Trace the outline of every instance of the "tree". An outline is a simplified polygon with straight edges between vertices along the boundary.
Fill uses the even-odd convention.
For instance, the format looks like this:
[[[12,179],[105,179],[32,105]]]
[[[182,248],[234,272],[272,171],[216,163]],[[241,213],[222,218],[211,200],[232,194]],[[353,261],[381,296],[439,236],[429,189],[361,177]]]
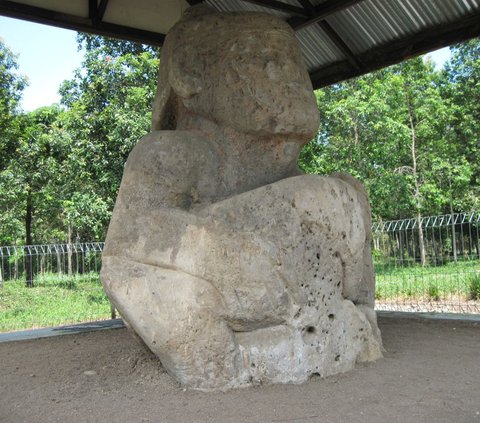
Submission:
[[[435,175],[431,171],[431,165],[434,158],[440,161],[442,148],[446,141],[444,137],[447,118],[447,109],[440,95],[437,82],[438,78],[431,63],[425,63],[421,57],[404,62],[398,66],[399,74],[402,81],[403,102],[406,112],[406,123],[409,141],[410,163],[400,167],[396,170],[410,175],[411,190],[415,208],[420,259],[422,266],[426,264],[426,254],[422,226],[422,214],[426,209],[426,199],[429,194],[437,193],[436,185],[437,181]]]
[[[17,73],[18,65],[16,61],[16,57],[4,43],[0,38],[0,211],[0,243],[4,244],[13,243],[19,240],[21,233],[21,222],[17,218],[15,204],[16,204],[15,197],[10,190],[14,182],[13,174],[7,170],[9,162],[15,155],[16,147],[16,140],[20,132],[19,113],[20,115],[19,102],[26,84],[26,78]]]
[[[369,189],[375,212],[379,217],[388,218],[406,217],[416,209],[414,194],[416,184],[411,172],[415,161],[415,171],[422,170],[423,178],[417,173],[417,190],[428,207],[440,210],[444,204],[443,200],[434,197],[435,191],[430,183],[437,185],[439,181],[429,169],[429,162],[435,158],[439,161],[447,160],[452,152],[446,147],[452,123],[449,117],[450,103],[439,94],[440,76],[430,63],[425,63],[419,58],[316,92],[321,115],[321,125],[317,138],[304,149],[299,162],[308,172],[329,173],[336,171],[347,171],[363,180]],[[396,198],[396,211],[390,208],[392,196]],[[396,171],[403,166],[409,169],[406,174]],[[412,157],[412,136],[415,140],[415,153]]]
[[[82,34],[78,35],[79,46],[85,50],[85,58],[81,69],[77,70],[73,79],[63,83],[60,89],[63,106],[46,107],[23,115],[17,107],[24,80],[16,76],[14,57],[2,44],[2,55],[0,105],[4,112],[0,117],[2,141],[0,148],[0,202],[3,211],[0,216],[1,242],[10,243],[22,242],[27,244],[64,240],[69,244],[76,238],[103,240],[123,171],[123,166],[132,147],[150,129],[151,109],[158,66],[157,51],[151,47]],[[33,275],[27,275],[28,280],[33,281]]]
[[[452,103],[452,123],[450,131],[450,143],[456,146],[455,156],[462,162],[464,167],[468,167],[470,180],[467,188],[462,186],[462,198],[453,199],[455,209],[472,210],[478,210],[480,206],[480,163],[478,159],[480,152],[480,110],[479,106],[480,96],[480,39],[476,38],[462,44],[455,45],[451,47],[452,58],[447,62],[444,73],[444,83],[442,87],[442,95]]]
[[[0,137],[1,141],[0,146],[0,171],[4,168],[6,162],[14,150],[14,142],[18,129],[18,124],[16,120],[19,113],[19,102],[26,84],[26,78],[17,73],[18,67],[15,56],[0,38]]]
[[[479,207],[480,165],[478,160],[480,144],[480,115],[478,104],[480,97],[480,41],[477,39],[452,48],[453,55],[444,72],[437,72],[429,62],[419,58],[318,91],[317,96],[322,119],[318,135],[302,152],[299,163],[306,171],[326,174],[337,171],[349,172],[361,180],[369,193],[374,219],[398,219],[416,215],[418,229],[423,215],[475,210]],[[422,241],[423,234],[419,228],[417,241],[420,262],[425,263],[425,248]],[[452,227],[453,254],[456,258],[455,231]]]
[[[81,34],[78,38],[81,48],[85,49],[85,58],[81,69],[77,70],[74,79],[65,82],[60,89],[63,104],[68,108],[62,116],[62,128],[70,146],[67,160],[63,171],[68,176],[68,187],[64,196],[64,208],[68,226],[79,238],[103,240],[120,183],[124,164],[130,151],[138,140],[150,130],[151,118],[151,105],[153,100],[159,61],[155,49],[134,43],[112,40],[101,37]]]
[[[353,80],[317,91],[321,120],[320,129],[316,139],[304,149],[300,158],[300,163],[306,171],[323,174],[328,174],[341,171],[350,173],[361,180],[369,193],[374,219],[387,219],[410,214],[411,204],[407,182],[404,176],[395,172],[409,151],[403,140],[403,111],[398,105],[401,101],[400,79],[390,70],[383,70]],[[397,199],[396,203],[391,202],[392,197]]]
[[[20,125],[20,130],[16,140],[15,155],[11,157],[2,176],[8,175],[12,186],[8,187],[8,194],[15,199],[15,212],[18,217],[23,216],[24,226],[24,245],[31,245],[42,241],[46,234],[51,234],[52,229],[58,227],[58,217],[59,202],[57,189],[60,163],[62,159],[62,149],[57,146],[55,138],[51,136],[51,129],[59,112],[58,107],[45,107],[19,117]],[[34,277],[32,259],[29,254],[26,254],[25,261],[27,286],[33,286]]]

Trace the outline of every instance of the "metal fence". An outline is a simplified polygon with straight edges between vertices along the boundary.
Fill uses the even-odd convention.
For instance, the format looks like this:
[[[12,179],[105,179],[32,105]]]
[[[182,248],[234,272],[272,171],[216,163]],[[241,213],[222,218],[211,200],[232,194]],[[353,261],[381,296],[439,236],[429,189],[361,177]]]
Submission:
[[[376,309],[381,310],[395,310],[402,311],[480,313],[480,212],[468,214],[458,214],[374,223],[372,227],[373,237],[372,245],[376,275]],[[43,245],[0,247],[0,332],[105,319],[116,316],[104,292],[99,279],[103,243]]]
[[[65,244],[0,247],[0,332],[31,328],[55,326],[79,322],[93,321],[110,318],[114,313],[100,283],[99,276],[103,243],[83,243],[81,244]]]
[[[433,312],[480,313],[480,212],[462,213],[374,223],[372,227],[373,237],[373,252],[376,275],[376,308],[382,310]]]

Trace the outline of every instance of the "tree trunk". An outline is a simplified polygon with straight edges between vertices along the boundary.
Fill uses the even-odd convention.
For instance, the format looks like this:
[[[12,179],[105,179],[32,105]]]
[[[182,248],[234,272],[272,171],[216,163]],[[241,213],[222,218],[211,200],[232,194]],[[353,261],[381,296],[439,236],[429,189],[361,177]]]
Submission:
[[[71,232],[71,228],[70,223],[67,223],[67,271],[68,277],[71,277],[73,273],[72,266],[72,247]]]
[[[42,254],[40,260],[39,267],[39,271],[40,275],[44,276],[45,272],[45,258],[44,254]]]
[[[28,246],[32,245],[32,221],[33,211],[32,198],[32,194],[30,186],[28,186],[27,191],[26,209],[25,222],[26,243],[25,252],[25,264],[26,286],[29,287],[34,287],[34,278],[33,257],[30,250],[29,251]]]
[[[405,263],[405,252],[403,232],[401,231],[399,232],[400,248],[400,260],[403,267]]]
[[[61,276],[63,272],[62,273],[63,267],[62,258],[60,253],[59,246],[60,245],[56,245],[57,266],[57,272],[58,276]]]
[[[373,239],[374,246],[374,250],[379,251],[380,251],[380,235],[376,235],[378,236],[374,236]]]
[[[422,217],[421,212],[422,201],[420,189],[420,185],[417,167],[416,144],[416,130],[414,120],[414,113],[410,96],[407,93],[407,101],[411,134],[411,145],[412,169],[412,174],[414,181],[414,196],[417,213],[416,217],[418,228],[419,249],[421,265],[425,267],[426,261],[425,245],[424,242],[423,231],[421,225],[421,221]]]
[[[460,240],[459,245],[460,243],[460,249],[461,259],[465,260],[465,245],[464,228],[464,224],[462,223],[460,223]]]
[[[478,225],[477,223],[476,230],[476,253],[478,257],[479,261],[480,259],[480,239],[479,234]]]
[[[77,245],[75,256],[75,274],[80,274],[81,272],[80,266],[80,262],[82,255],[81,253],[79,255],[79,248],[78,243],[79,245],[79,240],[78,231],[77,233],[74,239],[73,238],[73,243]],[[80,250],[81,252],[81,247],[80,246]]]
[[[395,247],[397,243],[397,239],[395,235],[395,232],[389,232],[388,235],[388,246],[389,250],[388,254],[390,258],[391,257],[396,258],[396,251]]]
[[[455,228],[454,217],[453,204],[452,198],[450,198],[450,212],[452,221],[451,225],[452,235],[452,248],[454,260],[454,262],[457,262],[457,246]]]
[[[18,278],[19,280],[19,265],[18,254],[17,250],[15,250],[14,263],[14,275],[13,279],[17,280]]]
[[[425,266],[426,262],[426,256],[424,238],[423,234],[423,230],[421,226],[422,217],[420,212],[417,212],[416,221],[417,219],[418,230],[419,248],[421,264],[423,266]]]

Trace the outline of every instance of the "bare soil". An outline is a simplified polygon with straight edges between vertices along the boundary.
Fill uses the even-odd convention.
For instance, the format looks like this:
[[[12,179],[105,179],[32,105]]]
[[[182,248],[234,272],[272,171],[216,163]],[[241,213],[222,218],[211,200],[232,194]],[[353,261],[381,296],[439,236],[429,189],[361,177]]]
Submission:
[[[379,319],[386,351],[384,358],[374,363],[359,365],[351,372],[325,379],[315,378],[302,385],[275,385],[233,390],[225,393],[203,393],[184,389],[166,373],[156,359],[144,351],[125,329],[119,329],[0,344],[0,423],[36,422],[235,422],[436,422],[480,422],[480,324],[475,322],[413,319],[384,317]]]

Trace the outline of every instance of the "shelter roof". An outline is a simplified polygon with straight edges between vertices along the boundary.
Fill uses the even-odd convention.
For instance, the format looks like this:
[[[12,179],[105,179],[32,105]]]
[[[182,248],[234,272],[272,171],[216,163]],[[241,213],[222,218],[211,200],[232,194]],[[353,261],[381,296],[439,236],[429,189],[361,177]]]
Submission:
[[[423,53],[480,35],[480,0],[205,0],[204,2],[220,11],[259,11],[274,14],[287,21],[295,29],[315,89],[375,70]],[[166,33],[181,16],[185,9],[203,0],[68,0],[24,0],[8,1],[0,0],[0,14],[41,23],[161,46]]]

